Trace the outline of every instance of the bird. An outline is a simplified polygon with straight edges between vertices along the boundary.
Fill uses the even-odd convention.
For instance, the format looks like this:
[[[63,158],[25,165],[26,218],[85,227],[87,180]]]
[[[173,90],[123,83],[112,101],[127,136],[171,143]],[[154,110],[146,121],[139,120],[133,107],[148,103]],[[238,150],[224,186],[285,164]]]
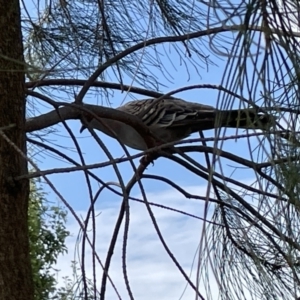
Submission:
[[[131,101],[115,109],[137,116],[148,126],[152,134],[160,141],[158,145],[180,141],[190,136],[192,133],[222,127],[268,130],[274,125],[274,119],[271,115],[259,112],[253,108],[243,109],[221,110],[217,109],[212,106],[187,101],[175,98],[168,98],[159,100],[155,98],[136,100]],[[131,148],[143,151],[147,150],[147,145],[143,137],[132,127],[122,122],[111,119],[104,119],[100,122],[94,118],[87,122],[91,128],[99,130],[111,137],[116,138],[122,143]],[[87,126],[83,125],[79,132],[82,133]]]

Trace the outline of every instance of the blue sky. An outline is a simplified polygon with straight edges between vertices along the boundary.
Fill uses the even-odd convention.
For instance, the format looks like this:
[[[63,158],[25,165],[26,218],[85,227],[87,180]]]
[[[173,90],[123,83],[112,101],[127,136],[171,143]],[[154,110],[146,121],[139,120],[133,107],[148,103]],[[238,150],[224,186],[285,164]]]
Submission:
[[[137,299],[178,299],[183,292],[182,299],[192,299],[195,295],[190,288],[185,289],[185,280],[171,261],[159,241],[144,205],[131,201],[130,206],[131,214],[128,247],[128,272],[133,292]],[[199,220],[184,216],[177,213],[159,208],[152,208],[168,245],[187,273],[193,271],[191,277],[194,282],[197,263],[194,259],[200,242],[203,223]],[[170,69],[173,78],[171,83],[161,76],[161,82],[167,86],[162,92],[167,92],[187,85],[204,84],[221,84],[222,78],[227,62],[226,56],[223,60],[211,56],[217,66],[198,68],[190,67],[187,74],[185,66],[181,64],[176,53],[172,51],[169,58],[176,67],[176,71],[172,66],[168,58],[163,61],[165,68]],[[105,189],[96,203],[97,219],[96,245],[97,251],[103,263],[122,199]],[[47,176],[79,216],[85,218],[90,203],[87,186],[82,172],[49,175]],[[203,217],[203,202],[186,199],[165,184],[156,181],[144,180],[144,184],[149,200],[155,202],[191,213]],[[207,192],[207,182],[191,174],[183,168],[165,159],[158,159],[154,164],[149,166],[146,173],[160,175],[172,180],[191,193],[205,196]],[[108,161],[103,152],[92,139],[87,131],[82,134],[78,133],[81,126],[80,121],[68,121],[69,126],[77,137],[83,152],[86,163],[96,163]],[[67,225],[71,235],[67,240],[69,254],[59,258],[57,268],[61,270],[59,282],[62,282],[61,276],[72,275],[70,265],[76,250],[75,245],[79,227],[70,213]],[[207,89],[195,89],[175,95],[178,97],[190,101],[216,106],[217,102],[218,91]],[[111,275],[124,300],[127,296],[122,275],[121,255],[122,234],[121,234],[113,259]],[[47,138],[66,150],[63,151],[79,162],[78,155],[73,151],[74,144],[61,124],[54,127],[59,129],[59,134],[49,134]],[[248,184],[255,181],[254,174],[244,169],[233,170],[234,163],[223,160],[222,172],[228,176],[234,171],[233,178]],[[247,139],[224,141],[223,149],[245,158],[250,158]],[[42,153],[35,157],[41,170],[69,166]],[[124,153],[118,142],[102,134],[97,133],[115,158],[122,157]],[[117,178],[111,166],[94,171],[104,182],[116,182]],[[114,108],[127,101],[132,99],[116,90],[110,100]],[[119,168],[126,183],[132,177],[132,170],[128,163],[122,163]],[[86,254],[87,276],[92,276],[91,263],[91,251],[89,247]],[[213,299],[217,299],[218,289],[211,273],[211,280]],[[49,187],[45,185],[45,190],[49,192],[48,200],[57,203],[57,197]],[[85,103],[99,104],[99,97],[86,96]],[[205,165],[203,154],[195,154],[191,156]],[[42,112],[48,112],[49,108],[36,102],[38,109]],[[109,285],[107,299],[117,299]],[[140,191],[136,186],[132,192],[132,196],[140,197]],[[124,76],[124,84],[135,84],[131,79]],[[99,187],[97,183],[93,181],[93,191],[95,195]],[[97,266],[98,284],[100,284],[100,267]],[[214,136],[214,131],[208,131],[204,134],[210,137]],[[227,130],[226,135],[234,135],[236,130]],[[257,144],[257,139],[252,138],[253,145]],[[205,297],[205,290],[202,285],[201,292]],[[237,99],[233,106],[238,107],[239,103]],[[249,67],[249,74],[254,70]],[[137,95],[138,100],[144,98]],[[130,153],[137,152],[129,149]]]
[[[195,296],[192,289],[186,286],[186,282],[166,253],[159,241],[143,204],[130,202],[130,230],[128,244],[128,275],[136,299],[179,299],[182,293],[182,299],[190,299]],[[196,283],[197,251],[200,240],[203,222],[174,212],[157,208],[153,208],[160,227],[172,252],[184,268],[188,275],[192,271],[191,279]],[[97,253],[104,262],[106,251],[119,210],[122,199],[105,190],[96,203],[97,223]],[[82,172],[75,172],[66,174],[52,175],[48,177],[77,213],[84,219],[90,203],[86,183]],[[156,181],[144,180],[144,184],[149,200],[203,217],[203,202],[189,200],[176,193],[165,184]],[[166,159],[158,159],[154,164],[149,166],[146,173],[160,175],[173,180],[189,192],[204,196],[207,192],[207,183]],[[178,68],[178,72],[173,72],[174,82],[165,92],[187,85],[207,83],[214,84],[220,84],[224,63],[220,62],[218,67],[210,68],[208,72],[202,70],[201,77],[195,72],[191,70],[190,81],[182,68]],[[69,121],[69,125],[77,136],[81,146],[87,163],[97,163],[107,161],[106,157],[87,132],[79,135],[80,121]],[[69,213],[68,228],[73,235],[67,239],[69,254],[61,257],[58,262],[57,268],[61,270],[60,278],[65,275],[71,275],[70,261],[74,259],[75,243],[78,231],[78,227]],[[121,232],[117,248],[114,255],[111,271],[111,275],[123,300],[128,298],[124,285],[124,281],[120,273],[122,269],[121,260],[121,250],[123,231]],[[183,99],[216,106],[217,92],[206,89],[186,92],[179,95]],[[246,140],[225,141],[223,149],[236,154],[247,156],[248,151]],[[123,151],[116,141],[99,132],[98,135],[116,158],[123,156]],[[107,182],[118,181],[111,167],[95,170],[101,179]],[[60,124],[62,138],[56,135],[52,137],[58,144],[66,148],[74,146],[65,132]],[[39,164],[41,170],[64,166],[61,162],[48,157]],[[249,180],[253,183],[254,174],[245,170],[238,170],[234,177],[246,182]],[[119,168],[126,183],[132,177],[132,170],[128,163],[122,163]],[[87,246],[86,262],[87,274],[91,276],[91,250]],[[124,100],[124,94],[116,93],[110,101],[116,106]],[[218,289],[211,273],[211,284],[213,299],[217,299]],[[117,299],[110,285],[107,292],[107,299]],[[202,154],[194,154],[194,158],[205,165]],[[223,171],[227,175],[232,172],[232,168],[225,165]],[[138,197],[140,190],[135,186],[132,196]],[[78,160],[77,154],[68,151],[70,155]],[[51,190],[49,199],[56,199]],[[98,189],[98,185],[94,183],[94,194]],[[214,132],[210,131],[205,134],[212,137]],[[98,267],[98,285],[101,277]],[[235,130],[229,130],[228,134],[235,134]],[[205,295],[203,285],[200,292]],[[128,149],[132,154],[137,151]],[[94,103],[89,96],[89,103]]]
[[[128,243],[128,272],[133,291],[137,299],[177,299],[184,291],[185,285],[182,276],[168,257],[157,237],[148,215],[143,206],[137,203],[131,203],[131,219]],[[169,213],[168,211],[154,208],[158,223],[162,232],[166,238],[168,245],[187,273],[188,275],[193,269],[194,271],[192,278],[195,278],[195,262],[193,268],[193,262],[199,241],[194,237],[198,236],[201,229],[201,221],[189,218],[185,218],[175,213]],[[97,219],[97,252],[101,258],[104,258],[119,209],[119,202],[112,201],[108,204],[103,204],[106,208],[98,210],[102,213]],[[195,209],[201,209],[199,203],[188,201],[183,201],[179,195],[171,191],[165,191],[158,194],[148,194],[150,201],[157,201],[156,196],[167,205],[193,213]],[[121,267],[121,251],[122,239],[119,238],[112,265],[112,278],[122,296],[127,299],[123,281],[120,275]],[[68,260],[62,258],[59,264],[62,270],[61,275],[67,274]],[[108,283],[108,299],[117,299],[109,283]],[[183,299],[190,299],[193,292],[189,289],[185,293]],[[87,268],[91,273],[91,265],[88,261]],[[191,190],[198,191],[199,187],[190,187]],[[87,257],[91,257],[91,251],[87,250]],[[75,238],[70,238],[70,244],[75,241]],[[74,223],[74,229],[78,227]]]

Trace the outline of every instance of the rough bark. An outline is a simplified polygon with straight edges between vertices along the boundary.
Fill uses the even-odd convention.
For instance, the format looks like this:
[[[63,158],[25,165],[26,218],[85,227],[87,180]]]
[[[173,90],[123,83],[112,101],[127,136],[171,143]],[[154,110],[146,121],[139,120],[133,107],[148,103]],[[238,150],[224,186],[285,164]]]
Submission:
[[[28,198],[28,193],[29,189],[28,180],[15,181],[14,178],[27,172],[27,164],[25,159],[13,148],[12,143],[26,154],[25,133],[24,127],[25,121],[25,109],[24,64],[20,16],[20,8],[18,0],[0,0],[0,120],[0,129],[10,125],[15,124],[15,126],[0,132],[0,300],[29,300],[33,299],[33,289],[29,251],[28,228],[27,220]],[[3,137],[3,133],[7,136],[10,142]]]

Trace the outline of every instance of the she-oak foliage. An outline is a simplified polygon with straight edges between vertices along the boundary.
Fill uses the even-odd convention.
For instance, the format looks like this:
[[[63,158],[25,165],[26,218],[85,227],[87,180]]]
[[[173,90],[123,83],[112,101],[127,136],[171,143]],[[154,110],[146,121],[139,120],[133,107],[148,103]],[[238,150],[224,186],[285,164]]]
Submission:
[[[169,48],[179,53],[180,63],[184,62],[188,71],[194,67],[200,76],[210,67],[225,59],[227,64],[222,73],[222,83],[226,88],[215,98],[221,106],[253,104],[289,120],[287,127],[296,132],[299,124],[299,36],[294,34],[292,12],[299,11],[299,1],[289,0],[246,1],[239,3],[216,3],[209,1],[169,1],[151,1],[151,7],[146,8],[145,1],[54,1],[48,1],[48,7],[39,9],[37,21],[32,21],[26,14],[23,28],[25,52],[29,81],[38,80],[27,84],[27,95],[32,97],[32,107],[44,102],[53,104],[53,112],[59,105],[54,84],[47,90],[46,85],[50,80],[65,79],[59,90],[64,102],[75,98],[81,88],[73,89],[77,84],[73,79],[80,78],[88,79],[97,68],[99,85],[114,73],[123,92],[125,74],[132,79],[127,81],[155,91],[168,91],[170,87],[163,84],[174,79],[162,60],[172,52],[162,51]],[[212,265],[220,283],[220,293],[224,299],[245,299],[244,290],[253,293],[252,298],[261,299],[289,299],[298,297],[299,277],[299,228],[298,205],[299,199],[296,187],[299,183],[298,158],[284,153],[278,145],[283,144],[278,136],[274,143],[268,135],[264,139],[260,139],[259,148],[248,142],[251,161],[235,155],[231,161],[251,170],[258,185],[245,187],[238,176],[235,182],[238,192],[231,188],[232,177],[227,177],[211,167],[207,147],[206,168],[203,174],[203,165],[199,166],[189,157],[191,164],[172,156],[167,157],[187,168],[199,178],[210,179],[216,195],[215,221],[207,226],[207,239],[199,265],[199,283],[202,278],[208,294],[213,290],[208,274]],[[39,274],[50,274],[50,264],[56,261],[57,254],[65,251],[59,238],[48,231],[51,226],[40,232],[38,228],[43,228],[39,221],[32,221],[35,237],[31,244],[32,264],[34,275],[36,297],[45,298],[52,294],[55,282],[51,276],[46,279]],[[3,28],[8,30],[0,30],[1,47],[7,43],[7,53],[13,52],[15,37],[8,39],[19,25],[7,23],[16,18],[6,18]],[[12,226],[14,231],[24,236],[24,215],[24,199],[13,206],[8,196],[9,211],[16,211],[15,215],[18,222],[18,231]],[[111,99],[113,88],[98,86],[92,98]],[[8,101],[3,101],[0,111],[12,112],[10,99],[19,99],[12,93],[15,89],[11,87],[1,91],[10,91]],[[102,282],[94,285],[95,290],[101,287],[101,296],[104,300],[107,279],[105,270]],[[129,295],[132,282],[127,279],[125,254],[121,273],[124,278]],[[161,38],[188,34],[183,40],[183,46],[178,46],[174,37],[168,43]],[[113,240],[105,262],[110,271],[110,260],[116,246]],[[41,253],[36,236],[43,237],[43,245],[48,250]],[[14,269],[8,265],[12,274],[5,282],[11,283],[15,278]],[[223,152],[218,150],[220,165],[228,165],[228,161],[221,161]],[[42,84],[41,95],[34,94],[37,84]],[[14,116],[7,113],[10,118],[2,122],[3,126],[11,123]],[[9,224],[8,213],[4,213],[0,220]],[[273,167],[275,163],[286,162],[287,166]],[[129,53],[128,49],[139,44],[140,48]],[[84,294],[77,299],[87,299],[87,286]],[[126,50],[122,58],[110,60]],[[82,271],[82,282],[87,285],[87,279]],[[123,219],[125,214],[129,223],[129,211],[123,211]],[[10,291],[14,292],[16,283],[9,285]],[[20,50],[12,61],[19,61]],[[2,1],[1,7],[8,6],[9,1]],[[124,234],[124,253],[126,253],[126,234]],[[152,47],[143,41],[152,39]],[[216,172],[211,181],[211,168]],[[43,212],[43,208],[39,206],[36,213]],[[10,139],[19,146],[13,135]],[[22,250],[26,254],[25,247],[14,247]],[[159,48],[158,43],[163,43],[164,48]],[[7,69],[17,69],[14,64]],[[246,194],[252,201],[244,200]],[[14,257],[16,265],[22,266]],[[127,195],[132,190],[129,184]],[[121,228],[116,223],[116,232]],[[162,82],[160,74],[167,80]],[[10,11],[6,8],[0,14]],[[60,238],[64,229],[60,228]],[[45,116],[40,114],[41,119],[45,120]],[[25,93],[21,90],[18,97]],[[21,120],[20,115],[14,119]]]

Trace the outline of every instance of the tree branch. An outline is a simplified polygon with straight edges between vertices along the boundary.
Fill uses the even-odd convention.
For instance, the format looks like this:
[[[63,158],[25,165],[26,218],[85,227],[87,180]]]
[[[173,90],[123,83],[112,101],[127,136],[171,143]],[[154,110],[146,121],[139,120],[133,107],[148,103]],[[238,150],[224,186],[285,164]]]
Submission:
[[[74,103],[69,103],[55,102],[56,107],[57,106],[56,110],[49,112],[33,118],[28,119],[25,125],[25,132],[31,132],[43,129],[57,124],[61,122],[62,120],[79,119],[83,116],[91,116],[96,119],[103,118],[116,120],[124,123],[131,126],[142,136],[143,136],[148,147],[149,148],[153,148],[155,145],[155,140],[148,127],[137,116],[131,115],[121,111],[114,109],[102,106],[86,104],[78,105]]]

